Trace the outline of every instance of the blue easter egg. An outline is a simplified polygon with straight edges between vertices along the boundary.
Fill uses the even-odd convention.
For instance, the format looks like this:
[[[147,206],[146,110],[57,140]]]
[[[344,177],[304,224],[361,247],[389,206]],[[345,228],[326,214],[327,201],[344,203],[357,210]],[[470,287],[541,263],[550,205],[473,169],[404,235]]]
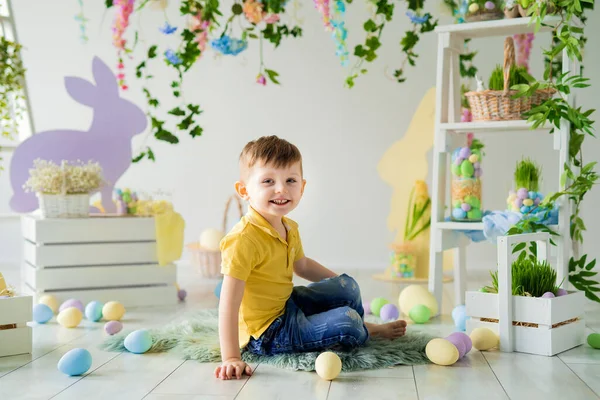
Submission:
[[[531,199],[535,199],[537,194],[535,191],[529,191],[528,193],[528,197]]]
[[[467,214],[462,208],[454,208],[452,212],[452,216],[456,219],[465,219]]]
[[[58,369],[65,374],[70,376],[74,376],[81,375],[88,371],[92,364],[92,357],[89,351],[85,349],[81,348],[76,348],[69,351],[61,357],[58,363]]]
[[[460,147],[455,149],[452,155],[452,161],[453,161],[458,157],[461,150],[461,148]]]
[[[466,331],[466,321],[468,318],[466,314],[466,310],[465,305],[458,305],[453,309],[452,313],[452,317],[454,321],[455,327],[460,331]]]
[[[523,213],[528,213],[530,211],[530,207],[528,206],[522,206],[520,210],[522,214]]]
[[[48,305],[44,304],[36,304],[33,308],[33,320],[40,324],[44,324],[52,318],[54,314],[52,310]]]
[[[216,297],[220,299],[221,290],[223,282],[221,279],[214,290],[214,293]]]
[[[124,345],[126,349],[132,353],[140,354],[144,353],[150,349],[152,345],[152,338],[149,332],[144,329],[134,331],[127,335],[124,341]]]
[[[543,200],[544,198],[543,194],[539,192],[537,192],[537,198],[540,198],[538,199]]]
[[[97,301],[92,301],[86,305],[85,311],[85,315],[88,320],[95,322],[99,321],[102,317],[102,311],[104,304]]]

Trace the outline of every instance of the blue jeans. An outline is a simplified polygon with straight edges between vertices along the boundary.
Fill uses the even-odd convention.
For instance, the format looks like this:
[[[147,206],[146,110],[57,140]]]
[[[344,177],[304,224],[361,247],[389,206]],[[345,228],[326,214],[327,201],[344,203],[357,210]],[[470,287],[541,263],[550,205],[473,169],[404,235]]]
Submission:
[[[357,347],[365,343],[369,337],[368,332],[363,320],[364,314],[359,286],[355,280],[346,274],[327,279],[304,286],[296,286],[286,304],[284,314],[277,318],[258,339],[251,338],[246,349],[255,354],[268,355],[283,353],[315,351],[331,348],[350,348]]]

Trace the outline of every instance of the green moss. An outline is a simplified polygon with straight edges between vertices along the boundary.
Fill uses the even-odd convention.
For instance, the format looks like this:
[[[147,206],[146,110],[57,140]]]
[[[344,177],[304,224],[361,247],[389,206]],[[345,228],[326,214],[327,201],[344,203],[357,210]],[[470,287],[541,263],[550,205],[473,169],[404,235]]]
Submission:
[[[515,185],[515,189],[524,188],[528,189],[528,191],[539,191],[539,184],[541,177],[541,168],[539,166],[529,159],[524,159],[517,163],[514,174]]]

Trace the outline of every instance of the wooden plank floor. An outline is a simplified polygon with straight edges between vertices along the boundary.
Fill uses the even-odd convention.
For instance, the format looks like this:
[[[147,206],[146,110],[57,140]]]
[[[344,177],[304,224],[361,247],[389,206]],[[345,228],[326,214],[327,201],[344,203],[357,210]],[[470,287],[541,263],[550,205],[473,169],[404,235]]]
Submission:
[[[346,373],[331,382],[323,381],[315,373],[287,371],[264,365],[254,365],[255,375],[250,378],[223,382],[213,378],[212,373],[216,365],[183,360],[169,354],[151,354],[143,355],[104,352],[97,347],[105,337],[102,324],[85,321],[76,329],[62,328],[53,321],[45,325],[34,325],[34,350],[32,355],[0,358],[0,399],[88,399],[198,400],[202,399],[223,400],[317,399],[321,400],[376,399],[566,399],[571,400],[600,398],[600,351],[584,345],[553,357],[534,356],[518,353],[482,352],[474,351],[450,368],[433,365],[405,366],[381,370]],[[179,282],[190,294],[185,302],[172,307],[128,310],[124,323],[127,329],[158,326],[194,309],[217,307],[217,302],[212,292],[216,282],[202,280],[188,267],[180,267]],[[80,377],[67,377],[58,371],[56,365],[61,356],[69,350],[78,347],[87,348],[93,355],[93,364],[87,375]],[[443,336],[455,330],[451,318],[452,284],[445,284],[443,315],[424,325],[409,325],[409,329],[420,330]],[[396,300],[401,288],[396,285],[373,280],[367,272],[352,273],[360,283],[364,299],[381,296]],[[600,306],[590,303],[586,311],[587,333],[600,332]],[[8,281],[14,284],[19,275],[17,270],[2,270]],[[469,281],[470,288],[478,288],[482,283]]]

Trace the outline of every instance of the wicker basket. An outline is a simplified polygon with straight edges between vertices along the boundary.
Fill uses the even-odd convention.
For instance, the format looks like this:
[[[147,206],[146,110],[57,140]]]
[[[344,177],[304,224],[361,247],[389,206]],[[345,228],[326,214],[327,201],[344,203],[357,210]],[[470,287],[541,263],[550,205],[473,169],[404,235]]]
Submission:
[[[515,57],[514,42],[511,36],[505,39],[504,54],[504,91],[495,90],[471,91],[464,94],[468,100],[474,121],[493,121],[516,120],[523,119],[522,114],[528,111],[533,107],[542,103],[554,95],[555,90],[551,89],[538,90],[531,96],[525,96],[517,98],[512,98],[517,92],[513,90],[509,90],[509,75],[511,66],[515,64]]]
[[[90,195],[86,193],[82,194],[68,194],[64,195],[60,194],[43,194],[39,193],[38,195],[40,211],[43,218],[85,218],[89,217],[90,199]]]
[[[195,242],[189,244],[186,246],[191,253],[192,266],[196,267],[202,277],[211,279],[221,277],[221,254],[219,250],[211,250],[201,247],[199,242]],[[237,195],[233,195],[226,201],[222,227],[222,232],[225,232],[227,227],[227,218],[229,209],[232,201],[236,201],[240,218],[243,216],[242,203]]]
[[[471,22],[486,21],[502,19],[504,15],[502,11],[497,9],[492,10],[479,10],[474,13],[467,13],[464,18],[466,22]]]

